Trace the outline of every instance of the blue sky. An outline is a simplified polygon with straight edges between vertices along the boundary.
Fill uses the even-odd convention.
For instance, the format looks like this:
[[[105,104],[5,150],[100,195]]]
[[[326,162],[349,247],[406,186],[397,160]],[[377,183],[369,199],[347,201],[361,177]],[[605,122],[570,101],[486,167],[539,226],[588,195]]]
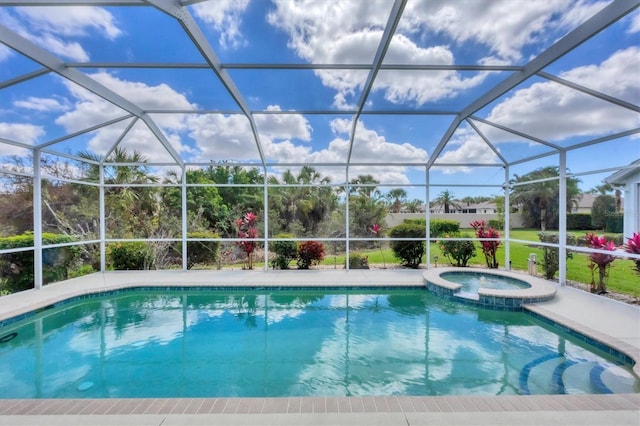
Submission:
[[[153,7],[11,7],[0,4],[0,23],[65,62],[96,64],[79,70],[145,110],[217,110],[217,114],[150,114],[172,147],[186,162],[203,163],[221,160],[259,162],[259,154],[247,119],[214,73],[208,69],[111,67],[100,63],[206,64],[176,19]],[[371,64],[385,26],[393,1],[216,0],[186,6],[222,64]],[[383,65],[523,65],[607,5],[608,1],[572,0],[532,1],[509,0],[432,2],[425,0],[408,0]],[[457,113],[513,71],[380,70],[365,104],[364,111],[390,110],[452,112],[439,115],[362,115],[357,125],[351,161],[368,164],[391,163],[354,169],[350,177],[362,170],[388,185],[424,183],[424,168],[406,165],[426,162]],[[231,67],[226,70],[254,115],[264,154],[268,162],[324,164],[346,162],[353,113],[338,114],[356,109],[369,70],[243,69]],[[562,147],[639,127],[639,113],[579,92],[536,75],[477,112],[476,116]],[[51,73],[0,89],[0,138],[32,147],[126,115],[126,111]],[[546,68],[545,72],[636,105],[640,104],[640,12],[635,11]],[[146,126],[138,122],[123,136],[132,119],[127,119],[53,145],[49,148],[72,154],[86,149],[103,155],[122,137],[121,145],[143,152],[152,162],[171,162],[172,158]],[[625,166],[640,157],[638,137],[629,137],[568,154],[568,168],[573,172]],[[461,125],[437,160],[447,163],[499,163],[499,159],[470,125]],[[473,123],[509,162],[552,151],[548,146],[510,134],[478,121]],[[505,177],[502,168],[450,167],[431,171],[432,184],[500,184]],[[42,67],[0,43],[0,84]],[[541,166],[558,164],[555,155],[512,168],[520,175]],[[456,196],[495,194],[498,189],[454,188]],[[596,186],[605,175],[580,176],[584,190]],[[0,156],[25,153],[18,146],[0,143]],[[328,167],[319,168],[339,183],[345,174]],[[304,114],[311,111],[330,111],[336,114]]]

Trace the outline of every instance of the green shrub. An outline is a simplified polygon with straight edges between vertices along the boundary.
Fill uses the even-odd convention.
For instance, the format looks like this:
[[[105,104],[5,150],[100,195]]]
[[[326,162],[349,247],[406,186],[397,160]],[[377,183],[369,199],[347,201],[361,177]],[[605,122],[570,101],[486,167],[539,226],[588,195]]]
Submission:
[[[572,213],[567,215],[566,229],[571,230],[591,230],[595,229],[592,224],[592,219],[591,214],[583,213]]]
[[[488,221],[488,226],[493,228],[499,230],[503,229],[504,225],[503,224],[500,220],[492,219]]]
[[[2,282],[2,290],[12,293],[32,288],[34,287],[34,250],[0,254],[0,278]],[[66,246],[64,247],[47,248],[43,250],[43,283],[45,284],[69,278],[69,270],[80,260],[80,248],[76,246]],[[30,247],[34,247],[34,237],[32,231],[24,234],[0,238],[0,249],[6,249]],[[62,244],[77,241],[73,236],[49,233],[42,233],[42,245]]]
[[[559,252],[557,247],[542,246],[543,256],[538,262],[543,268],[545,279],[552,280],[559,269]],[[558,244],[559,240],[559,237],[558,233],[543,232],[539,232],[538,237],[541,242]],[[576,238],[572,235],[567,235],[567,245],[576,245]],[[569,259],[573,257],[571,252],[567,251],[566,258]]]
[[[196,264],[209,265],[215,264],[218,259],[220,245],[220,241],[187,241],[187,269],[192,269]],[[203,240],[208,239],[219,239],[220,237],[217,233],[208,231],[198,231],[196,232],[189,232],[186,236],[190,239],[199,239]],[[178,256],[182,256],[182,243],[178,242],[174,247]]]
[[[324,258],[325,251],[322,243],[317,241],[306,241],[300,243],[297,248],[297,264],[299,269],[308,269],[312,265],[319,264]]]
[[[430,234],[432,238],[437,238],[443,236],[447,234],[454,234],[460,232],[460,227],[459,222],[452,220],[435,219],[430,221]]]
[[[605,231],[609,233],[623,233],[623,214],[611,214],[605,217]],[[621,244],[615,243],[619,246]]]
[[[349,269],[369,269],[368,261],[368,257],[360,253],[350,253],[349,258]]]
[[[609,216],[615,214],[616,208],[616,202],[614,197],[606,194],[597,196],[594,200],[591,208],[592,224],[594,228],[600,230],[605,229],[606,225],[606,221]]]
[[[144,270],[148,269],[152,263],[152,253],[148,245],[143,242],[120,242],[109,245],[108,256],[110,263],[115,270]]]
[[[470,259],[476,255],[476,249],[473,241],[451,240],[440,240],[438,245],[442,253],[447,259],[451,265],[461,267],[466,267]],[[470,238],[469,234],[454,234],[449,237],[456,238]]]
[[[412,238],[417,240],[411,241],[391,241],[390,245],[396,258],[400,260],[402,265],[416,269],[422,261],[425,251],[425,235],[424,220],[422,225],[411,221],[405,221],[405,222],[391,229],[388,235],[392,238]]]
[[[276,255],[275,259],[272,263],[274,268],[281,269],[289,269],[289,265],[291,261],[297,257],[297,243],[294,241],[276,241],[272,244],[273,246],[273,250]],[[294,235],[290,234],[279,234],[274,237],[277,238],[294,238]]]
[[[460,231],[460,227],[459,222],[452,220],[438,219],[434,219],[430,221],[430,234],[431,238],[438,238],[446,234],[452,234],[456,233]],[[406,219],[402,222],[405,224],[418,226],[425,230],[426,226],[426,219]],[[424,237],[424,231],[423,234]]]

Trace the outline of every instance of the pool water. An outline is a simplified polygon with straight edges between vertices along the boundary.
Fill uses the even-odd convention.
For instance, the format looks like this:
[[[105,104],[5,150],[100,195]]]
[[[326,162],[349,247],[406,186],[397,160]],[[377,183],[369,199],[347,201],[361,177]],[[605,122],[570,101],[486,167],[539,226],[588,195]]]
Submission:
[[[441,278],[462,285],[461,291],[472,293],[477,293],[480,288],[484,288],[502,290],[513,290],[529,288],[529,284],[521,280],[514,278],[492,274],[479,273],[475,272],[447,272],[440,274]]]
[[[567,334],[557,333],[546,324],[524,313],[487,310],[440,299],[423,289],[371,291],[363,290],[188,290],[137,290],[67,303],[44,311],[0,329],[0,378],[0,398],[260,397],[307,396],[395,395],[534,394],[636,392],[640,387],[629,366]]]

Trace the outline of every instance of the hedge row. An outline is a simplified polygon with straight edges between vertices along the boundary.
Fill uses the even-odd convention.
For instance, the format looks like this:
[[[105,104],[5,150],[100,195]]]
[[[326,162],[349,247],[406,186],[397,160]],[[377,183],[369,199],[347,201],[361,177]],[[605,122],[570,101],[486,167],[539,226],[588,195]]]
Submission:
[[[33,250],[28,250],[0,255],[0,291],[12,293],[33,288],[35,280],[34,275],[34,257]],[[77,266],[80,260],[80,248],[76,246],[67,246],[63,247],[50,248],[43,250],[43,280],[45,284],[66,279],[68,278],[70,269]],[[32,231],[19,235],[4,237],[0,237],[0,250],[30,247],[34,247],[34,237]],[[77,241],[73,236],[49,233],[43,233],[42,238],[43,245],[51,245],[68,243]]]

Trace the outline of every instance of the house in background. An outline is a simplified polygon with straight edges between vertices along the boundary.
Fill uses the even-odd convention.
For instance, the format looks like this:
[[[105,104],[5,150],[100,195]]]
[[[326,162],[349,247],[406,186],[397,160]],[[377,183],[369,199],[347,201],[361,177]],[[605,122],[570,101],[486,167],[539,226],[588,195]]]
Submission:
[[[623,193],[624,203],[623,201],[624,218],[623,233],[625,238],[630,238],[634,232],[640,232],[640,158],[629,165],[631,166],[621,170],[604,179],[606,182],[617,187],[621,187]]]

